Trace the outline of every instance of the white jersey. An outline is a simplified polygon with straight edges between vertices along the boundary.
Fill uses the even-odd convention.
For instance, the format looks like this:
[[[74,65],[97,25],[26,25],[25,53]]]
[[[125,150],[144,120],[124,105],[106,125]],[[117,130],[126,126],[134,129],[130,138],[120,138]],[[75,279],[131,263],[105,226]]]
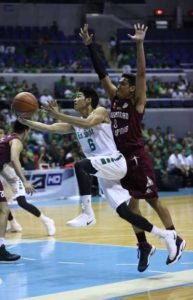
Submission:
[[[82,150],[86,157],[92,157],[102,155],[112,155],[112,154],[117,152],[117,148],[115,143],[114,140],[111,128],[111,124],[107,123],[102,123],[100,124],[95,126],[91,128],[86,129],[82,128],[74,127],[76,134],[77,137],[81,146]]]
[[[126,161],[122,154],[118,151],[114,140],[111,128],[111,124],[105,123],[100,124],[88,129],[84,129],[76,127],[74,127],[75,131],[83,152],[90,161],[92,165],[97,171],[95,175],[99,179],[99,184],[105,196],[114,210],[120,205],[124,202],[129,200],[130,198],[129,192],[121,186],[120,179],[124,177],[127,171]]]

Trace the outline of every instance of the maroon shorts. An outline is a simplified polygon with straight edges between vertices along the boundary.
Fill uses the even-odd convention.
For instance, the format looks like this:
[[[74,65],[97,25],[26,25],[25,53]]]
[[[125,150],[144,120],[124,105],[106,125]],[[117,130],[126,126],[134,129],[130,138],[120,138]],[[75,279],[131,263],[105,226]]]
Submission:
[[[0,180],[0,202],[6,202],[7,201],[5,195],[2,183],[1,182]]]
[[[131,155],[125,155],[128,170],[126,176],[122,179],[121,180],[122,187],[128,190],[131,196],[137,199],[148,199],[158,197],[158,193],[156,183],[156,178],[151,157],[150,156],[145,150],[141,150]]]

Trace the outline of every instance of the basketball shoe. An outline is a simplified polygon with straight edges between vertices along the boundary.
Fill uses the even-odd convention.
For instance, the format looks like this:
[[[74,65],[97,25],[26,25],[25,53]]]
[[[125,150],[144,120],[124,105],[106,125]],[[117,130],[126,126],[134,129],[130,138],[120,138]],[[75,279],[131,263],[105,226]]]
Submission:
[[[87,214],[83,212],[84,213],[82,213],[78,216],[75,218],[71,220],[66,223],[67,226],[76,227],[88,227],[94,225],[96,222],[96,220],[93,214]]]
[[[165,243],[169,253],[168,257],[171,262],[173,262],[177,254],[178,249],[177,248],[176,242],[177,238],[177,234],[175,230],[167,230],[167,233],[165,237],[164,236]]]
[[[156,249],[155,246],[148,244],[150,243],[145,242],[141,242],[137,244],[138,248],[138,257],[139,261],[138,266],[138,270],[139,272],[143,272],[148,268],[150,261],[151,256],[155,253]]]
[[[16,254],[12,254],[7,251],[5,247],[5,245],[1,245],[0,248],[0,261],[15,261],[19,259],[20,259],[21,256]]]
[[[166,263],[167,265],[176,263],[181,257],[185,248],[186,244],[186,243],[187,242],[180,237],[178,235],[176,241],[177,251],[176,255],[173,260],[171,259],[170,259],[169,255],[166,261]]]

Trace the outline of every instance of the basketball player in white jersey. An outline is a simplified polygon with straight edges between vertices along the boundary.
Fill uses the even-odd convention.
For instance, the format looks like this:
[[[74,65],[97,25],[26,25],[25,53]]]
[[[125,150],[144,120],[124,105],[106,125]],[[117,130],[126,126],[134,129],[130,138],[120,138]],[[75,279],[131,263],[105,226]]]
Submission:
[[[92,128],[79,126],[78,122],[75,126],[65,123],[59,123],[48,125],[37,122],[21,119],[19,120],[24,124],[28,124],[28,126],[34,129],[43,131],[61,133],[69,133],[75,131],[83,152],[85,156],[91,158],[94,165],[97,164],[94,157],[99,157],[99,155],[108,156],[114,154],[115,158],[115,164],[117,160],[118,169],[120,170],[120,177],[124,176],[124,172],[120,167],[122,163],[125,168],[125,161],[121,159],[122,155],[117,150],[113,137],[111,129],[111,125],[107,110],[102,107],[97,107],[99,99],[97,94],[92,88],[80,88],[80,89],[75,98],[74,103],[75,110],[79,111],[83,118],[76,118],[82,121],[86,118],[90,118],[92,123],[94,114],[96,118],[95,123],[92,124]],[[91,191],[90,176],[84,173],[82,179],[86,184],[85,190],[80,190],[81,201],[82,205],[82,211],[80,215],[74,219],[67,222],[67,226],[78,227],[85,227],[93,225],[96,223],[94,212],[91,203]],[[119,180],[109,180],[99,177],[98,180],[101,188],[105,196],[114,210],[122,203],[129,200],[130,198],[128,191],[122,188]],[[57,107],[57,102],[50,102],[56,107]]]
[[[177,233],[173,230],[167,230],[161,229],[152,224],[146,219],[140,215],[132,212],[126,203],[129,197],[128,193],[120,187],[120,179],[125,177],[126,173],[128,172],[125,157],[116,149],[110,128],[110,122],[107,110],[102,107],[98,107],[98,95],[92,88],[81,88],[75,99],[75,109],[80,112],[83,118],[71,116],[60,113],[54,103],[52,102],[44,107],[53,117],[66,123],[56,123],[49,125],[23,119],[20,119],[20,122],[34,129],[42,131],[61,133],[66,133],[71,131],[73,126],[77,132],[77,135],[80,141],[83,140],[82,144],[86,155],[91,155],[80,161],[75,163],[75,169],[82,201],[84,208],[83,214],[68,223],[69,225],[78,224],[79,220],[83,221],[87,214],[91,218],[86,220],[86,225],[88,226],[95,222],[94,215],[91,205],[91,197],[89,177],[92,175],[102,178],[104,185],[102,188],[104,193],[113,208],[114,207],[121,218],[132,224],[135,230],[139,228],[165,240],[166,245],[168,249],[170,261],[176,259],[177,252],[176,239]],[[138,266],[138,271],[143,272],[148,267],[150,257],[155,251],[155,247],[151,245],[151,250],[145,258],[141,257]],[[120,214],[120,208],[124,206],[123,214]],[[78,131],[77,127],[82,128],[82,130]],[[96,151],[94,156],[90,153]],[[121,193],[116,192],[121,188]],[[145,260],[142,265],[142,260]]]

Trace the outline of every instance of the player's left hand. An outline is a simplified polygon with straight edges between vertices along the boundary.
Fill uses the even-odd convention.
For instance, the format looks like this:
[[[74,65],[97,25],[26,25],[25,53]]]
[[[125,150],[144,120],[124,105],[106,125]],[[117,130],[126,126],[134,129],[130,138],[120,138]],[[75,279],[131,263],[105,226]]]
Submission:
[[[143,23],[142,25],[138,23],[139,24],[135,24],[134,26],[135,30],[135,35],[132,35],[128,34],[129,37],[133,40],[137,42],[143,42],[144,38],[145,38],[146,32],[148,28],[149,27],[146,27]]]
[[[23,117],[19,115],[20,116],[17,116],[18,121],[24,125],[28,125],[28,121]]]

